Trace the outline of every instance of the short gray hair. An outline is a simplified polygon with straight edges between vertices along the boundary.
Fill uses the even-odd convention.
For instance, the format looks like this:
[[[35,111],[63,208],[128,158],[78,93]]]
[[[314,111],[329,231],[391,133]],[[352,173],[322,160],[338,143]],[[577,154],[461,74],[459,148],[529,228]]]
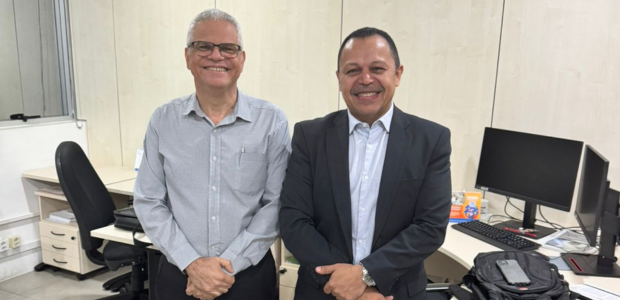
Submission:
[[[187,37],[187,41],[186,45],[188,45],[192,42],[195,26],[199,23],[203,21],[225,21],[230,23],[235,26],[238,36],[238,45],[243,46],[242,36],[241,29],[239,24],[235,18],[229,14],[221,10],[217,9],[207,9],[197,15],[191,22],[188,30]]]

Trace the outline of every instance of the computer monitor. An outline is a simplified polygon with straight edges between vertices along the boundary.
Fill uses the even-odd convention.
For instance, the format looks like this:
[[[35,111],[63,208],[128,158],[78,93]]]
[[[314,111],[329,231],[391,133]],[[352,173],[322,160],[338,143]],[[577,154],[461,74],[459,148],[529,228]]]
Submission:
[[[570,210],[583,146],[583,142],[493,128],[486,127],[485,130],[475,187],[479,189],[526,201],[523,222],[513,220],[494,225],[499,228],[524,229],[529,229],[535,234],[528,234],[528,237],[540,238],[552,233],[553,229],[535,224],[536,218],[536,206],[540,205],[569,212]]]
[[[583,164],[575,212],[575,216],[590,246],[596,246],[596,239],[602,214],[605,196],[609,186],[607,179],[609,165],[609,161],[602,156],[594,149],[590,145],[586,145],[583,160]]]
[[[614,277],[620,277],[620,268],[615,262],[614,252],[617,240],[620,233],[620,219],[618,215],[620,196],[619,192],[610,188],[610,182],[606,179],[609,167],[609,161],[588,144],[585,149],[575,215],[588,242],[592,246],[596,246],[596,238],[600,227],[601,231],[598,255],[589,255],[570,253],[564,254],[563,258],[575,273],[579,275]]]

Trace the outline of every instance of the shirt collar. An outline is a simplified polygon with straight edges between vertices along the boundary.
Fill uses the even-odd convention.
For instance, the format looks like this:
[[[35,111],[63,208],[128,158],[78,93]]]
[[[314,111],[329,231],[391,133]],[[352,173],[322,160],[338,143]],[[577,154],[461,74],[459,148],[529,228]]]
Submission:
[[[381,124],[384,130],[388,133],[389,133],[391,123],[393,115],[394,109],[394,103],[392,102],[389,110],[373,124],[372,123],[371,127],[375,125],[376,124]],[[354,117],[351,113],[349,109],[347,109],[348,118],[349,122],[349,134],[351,134],[354,130],[357,125],[363,123]]]
[[[238,91],[238,96],[236,105],[232,114],[233,119],[239,118],[252,123],[252,119],[250,106],[250,102],[247,95],[243,94],[239,89]],[[202,117],[207,117],[202,110],[201,110],[195,93],[190,96],[189,102],[187,101],[182,112],[183,115],[189,115],[193,111],[198,115]]]

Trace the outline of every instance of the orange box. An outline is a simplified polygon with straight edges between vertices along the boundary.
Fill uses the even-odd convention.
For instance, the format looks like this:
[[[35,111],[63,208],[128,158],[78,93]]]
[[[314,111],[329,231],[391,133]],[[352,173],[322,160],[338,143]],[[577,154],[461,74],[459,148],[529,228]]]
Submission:
[[[478,220],[480,216],[482,194],[478,192],[457,191],[452,193],[452,203],[450,215],[450,222],[460,222],[474,220]]]

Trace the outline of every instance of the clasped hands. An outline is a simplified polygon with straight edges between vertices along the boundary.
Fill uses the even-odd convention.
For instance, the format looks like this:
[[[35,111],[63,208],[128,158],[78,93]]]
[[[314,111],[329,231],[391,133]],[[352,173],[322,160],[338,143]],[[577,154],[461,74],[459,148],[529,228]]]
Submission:
[[[202,257],[192,262],[185,270],[188,276],[188,281],[186,289],[186,295],[201,299],[212,300],[227,292],[234,283],[236,278],[225,273],[222,268],[231,273],[233,273],[232,265],[230,261],[219,257]]]
[[[331,274],[330,280],[328,281],[323,290],[326,294],[331,294],[339,300],[393,300],[392,296],[384,297],[376,288],[367,286],[362,280],[362,268],[360,265],[342,264],[333,264],[335,265],[321,266],[316,268],[315,270],[318,274],[325,275]]]

